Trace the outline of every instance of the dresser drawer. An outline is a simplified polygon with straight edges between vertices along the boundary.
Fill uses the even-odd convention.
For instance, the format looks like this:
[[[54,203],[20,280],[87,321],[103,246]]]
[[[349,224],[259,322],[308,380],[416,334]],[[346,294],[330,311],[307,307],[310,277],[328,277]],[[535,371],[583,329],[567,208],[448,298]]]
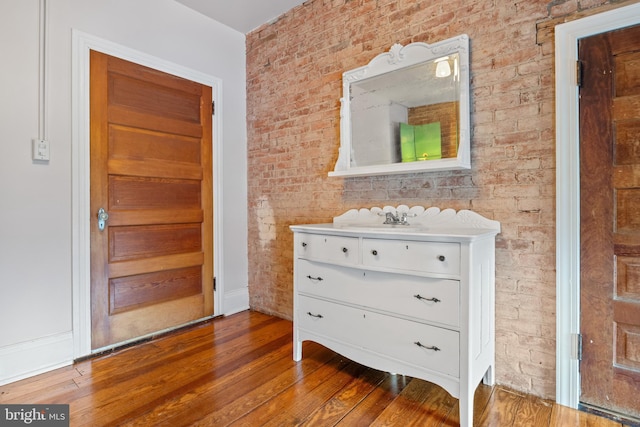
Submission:
[[[303,260],[299,260],[296,265],[296,292],[388,312],[399,316],[451,326],[457,328],[459,324],[459,284],[458,280],[438,279],[391,273],[367,271],[352,268],[335,266]]]
[[[460,245],[456,243],[447,243],[412,241],[377,239],[364,238],[363,243],[363,265],[367,266],[388,268],[421,272],[454,275],[460,275]]]
[[[296,308],[296,315],[297,317],[296,328],[304,329],[323,336],[360,346],[367,347],[366,342],[375,338],[375,331],[367,330],[363,315],[364,311],[339,304],[305,296],[299,296]]]
[[[349,237],[309,234],[304,233],[299,233],[296,243],[295,253],[297,257],[307,259],[351,265],[357,264],[359,260],[359,239],[354,237]]]
[[[297,310],[297,327],[321,335],[344,342],[352,346],[363,348],[390,358],[455,377],[459,377],[459,336],[458,332],[410,321],[339,304],[300,295]]]
[[[459,377],[459,332],[374,313],[369,313],[366,315],[368,322],[368,328],[375,329],[378,339],[370,342],[370,349],[375,352],[381,353],[396,359],[455,377]]]

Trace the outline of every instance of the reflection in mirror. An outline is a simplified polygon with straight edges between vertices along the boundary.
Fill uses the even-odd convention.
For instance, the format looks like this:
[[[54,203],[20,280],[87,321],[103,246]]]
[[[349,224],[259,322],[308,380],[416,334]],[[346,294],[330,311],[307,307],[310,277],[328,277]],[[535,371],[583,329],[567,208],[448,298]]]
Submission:
[[[430,170],[459,169],[469,168],[469,96],[468,73],[468,37],[464,35],[437,44],[415,43],[406,46],[394,45],[389,52],[377,56],[366,66],[344,73],[341,119],[341,143],[338,161],[330,176],[355,175],[369,175]]]
[[[351,166],[362,166],[403,162],[424,161],[445,158],[456,157],[458,145],[458,133],[457,120],[459,107],[459,53],[454,54],[357,82],[351,84],[351,101],[350,105],[352,122],[351,132],[352,150]]]

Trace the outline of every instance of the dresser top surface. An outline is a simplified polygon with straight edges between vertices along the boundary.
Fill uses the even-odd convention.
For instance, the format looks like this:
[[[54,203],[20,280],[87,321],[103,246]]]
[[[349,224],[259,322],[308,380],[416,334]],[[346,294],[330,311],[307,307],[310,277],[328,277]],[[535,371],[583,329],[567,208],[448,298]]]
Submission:
[[[290,229],[295,232],[328,234],[352,237],[364,237],[375,238],[423,240],[446,241],[470,241],[483,238],[492,237],[498,234],[499,230],[487,228],[474,228],[434,227],[394,225],[362,225],[325,223],[320,224],[291,225]]]
[[[469,210],[456,211],[452,209],[441,209],[436,207],[426,208],[419,206],[410,207],[403,205],[397,207],[385,206],[384,208],[352,209],[339,216],[334,218],[333,223],[298,225],[293,225],[289,227],[295,232],[317,233],[358,237],[389,238],[420,240],[451,241],[468,241],[495,236],[501,231],[501,224],[497,221],[491,220]],[[406,223],[387,223],[384,218],[389,215],[393,219],[403,218]]]

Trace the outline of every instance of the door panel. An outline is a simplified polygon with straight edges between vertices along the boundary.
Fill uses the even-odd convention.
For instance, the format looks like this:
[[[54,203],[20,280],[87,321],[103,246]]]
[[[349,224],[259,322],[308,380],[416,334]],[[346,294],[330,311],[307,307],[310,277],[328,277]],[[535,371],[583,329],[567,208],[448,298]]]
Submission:
[[[100,53],[91,51],[91,210],[92,214],[91,235],[92,349],[100,348],[161,330],[178,326],[213,314],[213,238],[211,97],[213,92],[209,87]],[[95,214],[103,207],[109,214],[105,230],[99,230]]]
[[[119,211],[125,209],[141,210],[146,209],[195,209],[200,210],[201,201],[200,196],[201,185],[199,180],[195,179],[187,180],[151,178],[127,176],[109,176],[109,183],[110,190],[109,199],[112,211]],[[130,175],[136,171],[129,170]]]
[[[581,329],[583,336],[583,359],[581,363],[581,401],[591,406],[636,417],[640,415],[640,264],[640,25],[582,39],[579,44],[579,56],[583,66],[583,83],[580,90],[581,218]]]
[[[186,268],[121,277],[110,280],[110,315],[168,300],[201,294],[202,278],[200,265]]]
[[[173,224],[169,225],[141,226],[109,227],[109,257],[111,262],[125,261],[164,255],[199,252],[201,247],[201,232],[199,224]]]
[[[199,170],[201,165],[200,139],[196,138],[178,135],[170,135],[115,125],[111,125],[109,133],[110,153],[110,159],[113,163],[119,160],[124,161],[137,158],[144,158],[146,163],[153,161],[157,167],[174,167],[179,166]]]

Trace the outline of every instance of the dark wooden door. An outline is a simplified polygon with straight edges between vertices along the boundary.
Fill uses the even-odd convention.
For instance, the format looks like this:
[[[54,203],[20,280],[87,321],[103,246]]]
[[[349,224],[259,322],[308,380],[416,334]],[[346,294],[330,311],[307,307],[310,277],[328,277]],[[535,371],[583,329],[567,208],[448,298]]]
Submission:
[[[581,363],[581,402],[595,407],[640,417],[640,25],[582,39],[579,44],[579,57],[582,64],[582,84],[580,89],[581,225],[581,329],[583,337],[583,359]]]
[[[210,87],[93,51],[90,58],[91,178],[91,283],[92,349],[100,348],[158,331],[181,325],[213,314],[213,213],[212,190],[212,91]],[[101,207],[109,215],[104,228],[100,230],[97,215]]]

